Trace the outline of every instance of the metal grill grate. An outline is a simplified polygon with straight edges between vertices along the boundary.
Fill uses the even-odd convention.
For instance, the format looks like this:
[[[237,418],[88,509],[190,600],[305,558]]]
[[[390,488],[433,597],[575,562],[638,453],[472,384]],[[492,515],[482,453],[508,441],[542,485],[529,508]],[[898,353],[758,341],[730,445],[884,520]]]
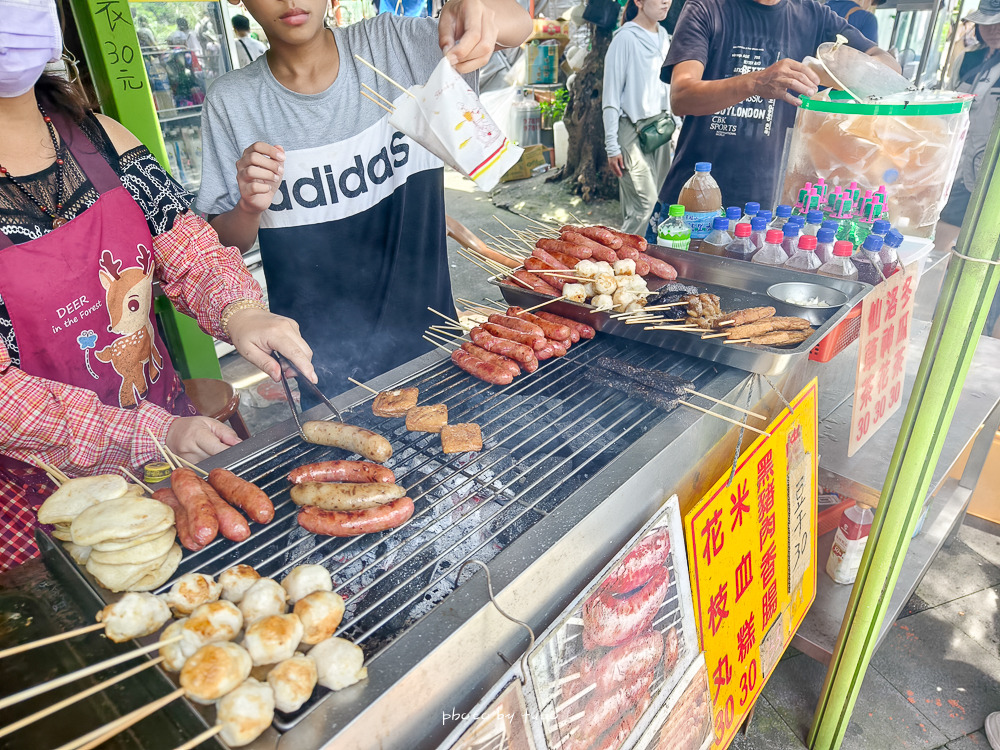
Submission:
[[[450,423],[475,422],[482,428],[484,447],[478,454],[443,455],[438,434],[407,432],[401,421],[379,418],[370,413],[370,396],[344,412],[345,421],[380,432],[391,440],[395,454],[387,463],[415,503],[415,514],[406,524],[390,531],[346,539],[311,535],[296,524],[297,507],[289,497],[287,474],[294,466],[347,456],[342,450],[304,443],[296,433],[230,468],[268,493],[276,508],[275,519],[267,526],[252,525],[253,535],[239,544],[220,538],[198,553],[187,553],[174,577],[197,570],[213,576],[238,563],[250,564],[263,575],[280,579],[294,565],[319,562],[331,572],[336,590],[348,605],[338,634],[362,645],[369,662],[442,601],[456,587],[454,572],[467,559],[489,560],[558,505],[609,462],[666,417],[666,413],[584,380],[584,367],[600,356],[610,356],[680,375],[698,384],[713,378],[718,368],[712,363],[608,336],[575,345],[565,357],[545,362],[535,374],[520,377],[506,387],[490,386],[465,374],[445,359],[397,384],[420,387],[420,404],[447,403]],[[321,688],[296,715],[279,716],[276,725],[284,731],[303,717],[326,693]]]

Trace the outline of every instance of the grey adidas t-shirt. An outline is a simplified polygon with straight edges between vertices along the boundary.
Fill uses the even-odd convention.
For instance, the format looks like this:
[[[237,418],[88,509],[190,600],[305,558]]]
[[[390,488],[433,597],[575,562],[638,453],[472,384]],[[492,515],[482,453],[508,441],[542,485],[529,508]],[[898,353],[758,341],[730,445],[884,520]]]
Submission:
[[[308,96],[285,89],[272,75],[265,56],[216,80],[202,108],[203,178],[195,208],[213,215],[232,210],[239,198],[235,164],[246,147],[259,140],[285,148],[285,173],[271,208],[262,215],[259,238],[271,309],[298,321],[304,336],[315,352],[314,362],[326,393],[340,393],[347,385],[345,377],[370,378],[423,353],[430,347],[420,335],[435,320],[427,306],[444,311],[453,307],[445,247],[443,172],[441,161],[389,125],[387,112],[360,94],[362,82],[392,102],[405,94],[353,58],[357,53],[404,86],[425,82],[441,59],[436,20],[385,15],[334,31],[341,63],[336,81],[324,92]]]

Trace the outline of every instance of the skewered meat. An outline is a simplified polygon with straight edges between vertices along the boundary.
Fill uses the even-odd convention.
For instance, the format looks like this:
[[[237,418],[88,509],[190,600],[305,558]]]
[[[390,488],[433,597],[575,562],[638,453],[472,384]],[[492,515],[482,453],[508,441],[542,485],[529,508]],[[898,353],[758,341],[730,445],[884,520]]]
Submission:
[[[280,584],[288,594],[288,600],[293,604],[307,595],[317,591],[332,591],[333,587],[331,576],[325,567],[315,564],[305,564],[293,568],[285,577]]]
[[[291,471],[288,476],[289,481],[294,484],[309,482],[360,482],[395,483],[395,475],[390,469],[373,463],[361,461],[337,460],[320,462],[301,466]]]
[[[105,635],[111,640],[118,643],[152,634],[161,628],[171,617],[169,607],[161,600],[152,594],[129,592],[116,602],[105,607],[97,614],[97,621],[105,624]]]
[[[179,502],[174,492],[168,488],[160,488],[153,493],[152,498],[167,505],[174,511],[175,523],[175,529],[178,540],[183,547],[191,551],[198,551],[205,546],[195,540],[192,527],[185,508]]]
[[[177,636],[181,636],[181,640],[171,643],[166,643],[160,647],[159,654],[164,657],[163,665],[166,670],[173,672],[179,672],[187,661],[203,644],[195,634],[185,629],[188,618],[184,617],[171,623],[162,631],[160,639],[164,642],[171,640]]]
[[[593,339],[597,333],[591,326],[551,313],[543,311],[535,313],[540,317],[550,322],[565,325],[573,331],[581,338],[586,339]],[[575,343],[580,339],[573,337],[572,340]]]
[[[583,248],[590,252],[588,256],[600,261],[612,262],[618,259],[613,249],[604,244],[586,236],[579,232],[567,229],[560,234],[561,240],[572,245]]]
[[[323,421],[307,421],[301,427],[306,440],[311,443],[336,447],[358,454],[371,461],[382,463],[392,457],[392,447],[388,440],[374,432],[358,427],[337,422]]]
[[[216,514],[219,530],[224,538],[234,541],[243,541],[249,537],[251,533],[248,522],[238,510],[224,500],[211,485],[206,483],[203,489]]]
[[[537,276],[523,269],[517,269],[512,275],[522,283],[512,282],[515,286],[519,286],[523,288],[526,286],[537,293],[554,297],[559,296],[559,292],[554,287],[542,280]]]
[[[669,411],[676,407],[680,399],[650,388],[619,374],[591,368],[586,371],[586,378],[590,381],[602,386],[614,389],[632,398],[638,399],[657,407]]]
[[[310,593],[295,603],[294,612],[299,618],[303,626],[302,644],[314,645],[333,635],[342,620],[345,609],[344,601],[340,595],[331,591],[321,590]]]
[[[662,279],[673,282],[677,277],[677,271],[673,266],[665,261],[647,255],[642,257],[649,266],[650,273]]]
[[[556,267],[550,265],[533,256],[525,258],[523,264],[525,269],[556,289],[561,290],[567,281],[562,275],[566,271],[561,271]]]
[[[222,600],[207,603],[200,606],[187,618],[184,627],[184,631],[189,634],[202,645],[217,642],[231,641],[235,638],[243,627],[244,619],[242,614],[237,606],[231,602]]]
[[[492,322],[486,322],[481,327],[486,331],[495,336],[522,344],[533,349],[537,349],[544,344],[545,338],[541,332],[523,333]]]
[[[623,246],[631,247],[642,253],[646,252],[649,243],[644,238],[639,235],[626,233],[604,225],[597,225],[599,228],[607,230],[623,241]]]
[[[537,241],[535,246],[551,253],[556,252],[575,257],[582,260],[592,258],[592,248],[563,239],[542,238]]]
[[[802,318],[794,317],[768,317],[752,323],[724,329],[729,339],[750,338],[777,331],[786,331],[803,330],[810,327],[810,322]]]
[[[267,495],[255,485],[239,477],[229,470],[218,468],[209,473],[208,482],[226,502],[244,511],[252,521],[264,524],[268,523],[273,519],[274,513],[273,505]]]
[[[740,326],[751,323],[774,316],[776,311],[774,307],[767,306],[743,309],[727,313],[724,320],[719,321],[719,326],[722,327],[727,325]]]
[[[508,316],[519,318],[535,325],[542,331],[544,336],[553,340],[565,340],[570,338],[572,334],[570,328],[564,325],[555,324],[548,321],[529,312],[525,312],[523,308],[514,306],[507,309]]]
[[[812,328],[805,330],[777,331],[764,334],[760,336],[751,338],[749,344],[772,346],[786,346],[800,343],[806,340],[814,332]]]
[[[381,391],[373,401],[372,408],[374,416],[387,417],[400,417],[405,416],[406,412],[415,406],[418,400],[419,392],[417,388],[403,388],[390,391]]]
[[[284,588],[271,578],[261,578],[247,589],[238,606],[243,614],[245,623],[249,624],[259,618],[275,614],[283,614],[285,610],[287,594]]]
[[[195,542],[204,546],[214,540],[219,531],[218,518],[205,491],[206,483],[192,470],[186,467],[173,470],[171,477],[171,487],[180,503],[185,509]]]
[[[356,511],[329,511],[311,507],[304,507],[298,514],[297,521],[303,528],[316,534],[341,537],[354,536],[388,530],[404,524],[413,515],[414,507],[412,498],[404,497],[378,507]]]
[[[311,659],[298,652],[291,657],[274,666],[267,675],[267,682],[273,691],[275,708],[280,711],[288,713],[296,711],[310,698],[317,682],[318,676],[315,663]]]
[[[472,376],[491,384],[498,385],[509,385],[513,380],[513,374],[503,365],[480,358],[463,349],[452,351],[451,360],[455,365]]]
[[[239,645],[229,642],[204,645],[200,648],[185,662],[181,671],[179,681],[189,697],[198,703],[207,704],[219,699],[236,688],[249,676],[252,666],[251,658],[248,652]]]
[[[482,437],[479,425],[474,423],[463,423],[454,425],[447,425],[442,428],[441,435],[442,449],[445,454],[458,453],[482,450]]]
[[[378,507],[406,495],[406,490],[399,485],[380,483],[320,483],[310,482],[293,485],[290,494],[294,504],[301,506],[312,506],[327,510],[350,511]]]
[[[474,344],[488,351],[514,360],[529,373],[537,370],[538,362],[531,348],[518,343],[494,336],[478,326],[470,330],[470,336]]]
[[[415,407],[407,413],[406,422],[406,430],[412,431],[440,433],[441,429],[447,422],[447,406],[443,403],[421,407]]]
[[[217,581],[222,587],[221,599],[235,603],[239,603],[247,590],[261,577],[254,568],[248,565],[240,564],[221,573]]]
[[[166,602],[176,614],[189,615],[199,606],[208,602],[215,601],[220,597],[222,590],[222,585],[214,581],[211,577],[201,573],[190,573],[182,576],[176,580],[170,589],[164,596]]]
[[[246,745],[258,738],[271,724],[274,718],[275,696],[271,686],[252,678],[248,678],[219,701],[217,708],[217,720],[223,726],[220,735],[229,747],[238,747]]]
[[[276,663],[292,657],[302,638],[303,626],[296,614],[284,614],[282,615],[273,615],[258,619],[248,626],[242,644],[249,654],[255,666]]]
[[[490,363],[502,368],[510,373],[513,378],[521,374],[521,369],[517,362],[501,355],[490,352],[475,344],[470,342],[464,342],[461,347],[463,351],[472,356],[485,362]]]
[[[360,647],[342,638],[331,637],[314,646],[307,655],[316,664],[319,684],[332,690],[340,690],[367,677],[367,669],[363,666],[364,654]]]
[[[627,377],[649,387],[674,396],[683,396],[689,388],[693,388],[693,382],[672,374],[637,366],[623,361],[608,357],[600,357],[592,365]]]
[[[532,256],[547,264],[550,267],[561,270],[569,270],[570,266],[545,249],[536,246],[532,251]]]

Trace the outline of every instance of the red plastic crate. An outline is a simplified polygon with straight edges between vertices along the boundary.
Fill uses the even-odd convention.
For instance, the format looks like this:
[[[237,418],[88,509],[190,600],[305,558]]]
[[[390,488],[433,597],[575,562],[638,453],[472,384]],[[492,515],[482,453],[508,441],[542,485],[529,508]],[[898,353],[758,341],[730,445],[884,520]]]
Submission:
[[[860,335],[862,303],[858,303],[839,324],[832,329],[810,352],[809,359],[818,362],[829,362],[838,354],[857,339]]]

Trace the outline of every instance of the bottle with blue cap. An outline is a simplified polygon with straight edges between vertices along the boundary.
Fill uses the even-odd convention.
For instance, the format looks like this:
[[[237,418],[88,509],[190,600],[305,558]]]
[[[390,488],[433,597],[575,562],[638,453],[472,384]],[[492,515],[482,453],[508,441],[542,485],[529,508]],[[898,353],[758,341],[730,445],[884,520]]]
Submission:
[[[745,204],[744,213],[740,220],[740,223],[752,223],[752,219],[758,215],[761,209],[759,202],[751,201]]]
[[[732,236],[734,233],[735,227],[742,217],[742,210],[737,206],[726,207],[725,213],[726,217],[729,221],[728,231]]]
[[[760,250],[766,239],[767,225],[768,221],[765,217],[758,215],[752,218],[750,222],[751,230],[750,240],[756,251]]]
[[[802,229],[802,234],[807,235],[817,235],[817,234],[823,223],[824,215],[821,210],[810,210],[806,216],[805,223]]]
[[[782,204],[777,206],[775,210],[775,218],[770,223],[768,229],[782,229],[791,216],[792,212],[791,206]]]
[[[712,231],[713,219],[722,213],[722,200],[721,191],[717,183],[711,175],[711,162],[698,162],[695,166],[695,173],[683,186],[676,203],[685,206],[684,220],[691,230],[691,239],[704,239]]]
[[[879,285],[884,279],[880,254],[884,243],[881,235],[869,234],[862,246],[853,257],[852,261],[858,270],[858,280],[872,285]]]
[[[902,265],[899,259],[898,250],[904,239],[903,235],[896,229],[890,229],[886,234],[884,238],[883,246],[880,252],[880,256],[883,266],[883,273],[887,278],[898,271],[902,270]]]
[[[840,222],[834,219],[827,219],[823,221],[821,228],[829,228],[833,230],[836,235],[840,227]]]
[[[733,240],[732,236],[728,233],[729,221],[725,216],[716,216],[713,221],[712,229],[708,235],[703,239],[698,250],[700,253],[718,256],[724,256],[726,248]]]
[[[787,257],[791,257],[798,249],[798,237],[800,233],[799,226],[793,222],[786,222],[782,228],[783,238],[781,244],[782,248],[785,252]]]
[[[880,236],[884,239],[891,227],[890,221],[883,219],[878,219],[872,223],[871,231],[870,233]]]
[[[769,228],[769,226],[773,219],[773,211],[766,209],[761,209],[757,215],[757,216],[765,219],[766,224]]]
[[[821,227],[817,233],[817,244],[815,252],[821,263],[826,263],[833,258],[833,253],[835,238],[835,230],[829,227]]]

